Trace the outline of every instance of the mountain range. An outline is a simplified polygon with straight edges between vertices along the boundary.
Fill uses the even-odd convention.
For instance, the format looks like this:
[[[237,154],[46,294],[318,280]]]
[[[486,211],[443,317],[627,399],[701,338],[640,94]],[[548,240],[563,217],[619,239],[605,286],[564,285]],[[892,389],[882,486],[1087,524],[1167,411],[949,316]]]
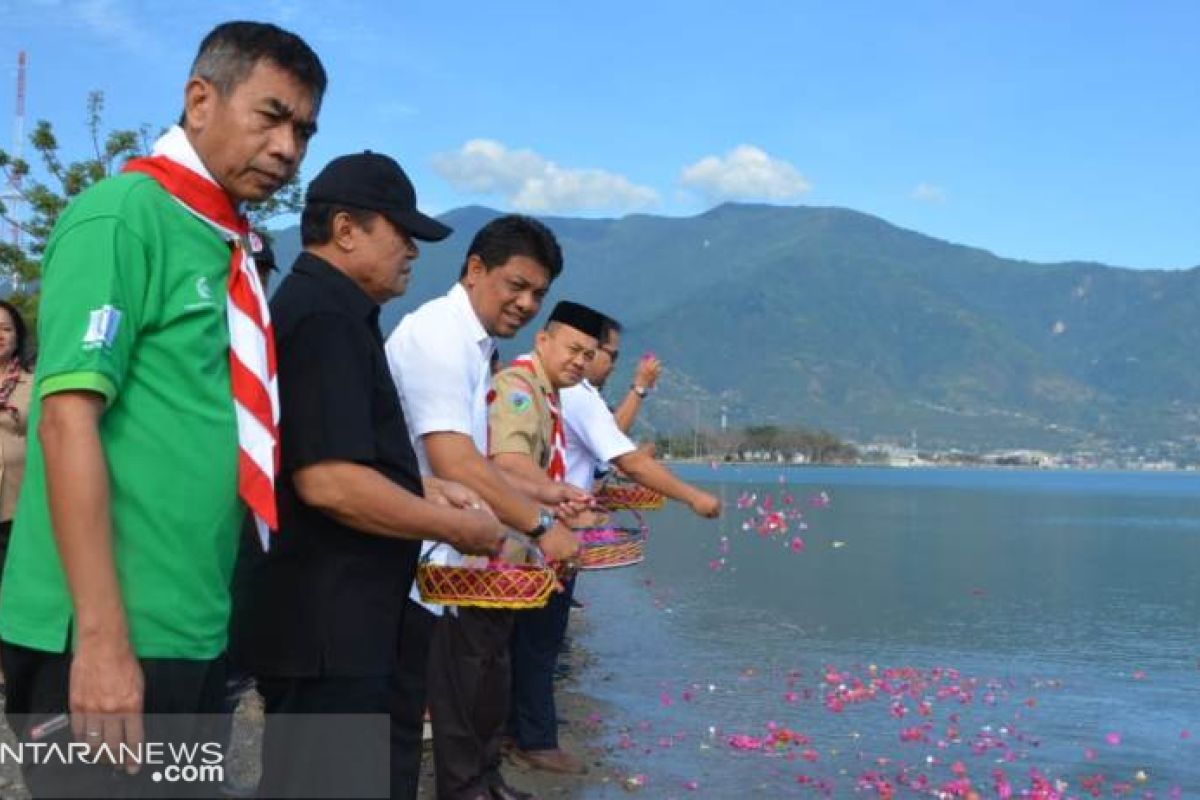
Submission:
[[[620,219],[544,218],[563,244],[567,267],[552,289],[543,316],[556,299],[575,299],[611,314],[625,325],[622,362],[612,386],[627,387],[636,356],[652,349],[667,365],[659,388],[647,405],[643,433],[718,427],[723,410],[730,426],[774,424],[822,428],[858,442],[919,440],[923,447],[978,449],[1011,448],[1179,453],[1200,451],[1197,423],[1200,419],[1200,268],[1165,271],[1128,269],[1081,262],[1042,264],[1013,260],[909,231],[863,213],[837,208],[726,204],[689,219],[634,214]],[[468,206],[441,216],[456,232],[443,243],[423,245],[408,294],[386,305],[382,318],[385,336],[404,313],[452,285],[474,232],[500,212]],[[297,228],[275,233],[279,260],[288,265],[299,249]],[[502,347],[506,357],[528,347],[529,331]]]

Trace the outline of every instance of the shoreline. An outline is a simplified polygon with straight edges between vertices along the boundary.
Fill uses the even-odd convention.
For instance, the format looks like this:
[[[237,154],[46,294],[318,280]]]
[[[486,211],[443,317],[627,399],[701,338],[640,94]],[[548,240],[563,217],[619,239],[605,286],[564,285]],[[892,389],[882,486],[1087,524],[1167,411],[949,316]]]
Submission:
[[[603,745],[603,719],[608,718],[604,704],[586,691],[587,678],[596,661],[581,641],[591,623],[587,616],[588,612],[581,609],[572,609],[567,634],[568,648],[560,657],[560,671],[555,680],[555,694],[560,725],[559,732],[560,746],[580,757],[588,767],[587,774],[576,776],[552,774],[527,768],[512,759],[505,748],[502,770],[505,780],[516,789],[532,793],[538,799],[578,797],[587,788],[619,784],[621,777],[613,772],[609,763],[609,749]],[[432,748],[427,740],[424,752],[421,783],[418,800],[435,800]]]
[[[504,778],[515,788],[531,792],[538,798],[567,798],[579,796],[585,789],[610,784],[619,786],[621,778],[608,764],[609,749],[603,746],[603,719],[609,716],[601,702],[586,692],[586,677],[595,660],[581,642],[590,623],[585,612],[575,609],[571,615],[568,631],[569,647],[560,659],[560,676],[556,677],[555,686],[559,717],[566,722],[560,726],[560,744],[580,757],[588,766],[588,773],[578,776],[564,776],[532,770],[517,763],[506,755],[503,766]],[[234,716],[231,748],[228,756],[226,774],[239,789],[257,784],[263,719],[261,700],[255,691],[242,696]],[[5,762],[0,768],[0,799],[25,800],[30,797],[17,765]],[[423,755],[421,785],[417,800],[435,800],[433,765],[431,743],[426,741]],[[16,741],[5,719],[0,720],[0,741],[14,747]]]

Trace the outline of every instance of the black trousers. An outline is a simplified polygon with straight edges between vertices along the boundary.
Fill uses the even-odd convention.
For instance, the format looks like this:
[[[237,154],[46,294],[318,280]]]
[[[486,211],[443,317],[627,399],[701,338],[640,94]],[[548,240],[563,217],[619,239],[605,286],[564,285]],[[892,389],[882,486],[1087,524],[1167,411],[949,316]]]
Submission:
[[[257,687],[263,698],[266,718],[263,736],[262,775],[257,795],[262,798],[313,797],[388,797],[389,776],[389,739],[386,713],[390,688],[390,676],[360,677],[283,678],[257,675]]]
[[[417,800],[422,761],[424,717],[426,706],[426,686],[429,661],[429,651],[437,617],[412,600],[407,600],[404,612],[395,674],[393,678],[391,696],[391,791],[393,800]]]
[[[567,628],[576,575],[564,582],[564,591],[553,593],[544,608],[516,612],[510,644],[512,672],[511,708],[509,718],[509,726],[521,750],[557,749],[558,745],[557,730],[557,712],[554,694],[554,674]]]
[[[500,745],[508,712],[511,674],[508,647],[514,611],[459,608],[456,615],[448,611],[436,622],[430,654],[428,677],[428,701],[432,719],[438,800],[471,800],[500,783]]]
[[[140,659],[144,682],[145,742],[168,743],[219,742],[226,669],[224,656],[213,660]],[[21,742],[32,742],[31,729],[67,714],[71,654],[40,651],[2,642],[0,652],[7,683],[6,720]],[[151,769],[144,768],[133,777],[108,765],[46,763],[41,765],[24,764],[22,773],[33,797],[98,797],[127,798],[216,796],[218,786],[209,784],[153,782]],[[74,737],[69,724],[35,741],[58,744],[65,750]]]

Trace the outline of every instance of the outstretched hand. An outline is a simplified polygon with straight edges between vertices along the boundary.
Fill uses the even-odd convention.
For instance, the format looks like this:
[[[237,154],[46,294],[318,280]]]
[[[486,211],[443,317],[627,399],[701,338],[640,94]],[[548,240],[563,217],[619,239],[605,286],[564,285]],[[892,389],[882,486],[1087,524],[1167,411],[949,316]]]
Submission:
[[[694,513],[705,518],[715,518],[719,516],[721,512],[721,501],[715,496],[707,492],[699,491],[689,504]]]
[[[662,363],[654,354],[646,353],[639,361],[635,371],[634,385],[647,389],[653,388],[661,374]]]

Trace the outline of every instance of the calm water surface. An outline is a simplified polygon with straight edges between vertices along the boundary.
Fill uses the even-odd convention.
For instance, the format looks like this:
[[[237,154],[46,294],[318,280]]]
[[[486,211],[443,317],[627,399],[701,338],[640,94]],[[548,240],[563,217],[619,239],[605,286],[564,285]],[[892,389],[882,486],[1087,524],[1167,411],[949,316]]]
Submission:
[[[1200,797],[1200,475],[930,470],[685,467],[680,472],[723,494],[728,510],[721,522],[701,522],[676,505],[646,516],[651,528],[648,560],[638,567],[583,575],[578,589],[589,622],[583,643],[598,658],[580,679],[610,709],[599,724],[613,761],[632,785],[596,787],[589,796],[617,796],[634,787],[646,796],[878,796],[885,780],[901,796],[919,796],[963,777],[984,796],[998,796],[997,781],[1010,783],[1014,797],[1031,786],[1031,770],[1080,797]],[[769,495],[777,508],[802,510],[786,534],[763,536],[742,526]],[[803,736],[757,750],[731,747],[731,738],[747,748],[783,729]],[[808,500],[824,491],[830,505],[816,508]]]

